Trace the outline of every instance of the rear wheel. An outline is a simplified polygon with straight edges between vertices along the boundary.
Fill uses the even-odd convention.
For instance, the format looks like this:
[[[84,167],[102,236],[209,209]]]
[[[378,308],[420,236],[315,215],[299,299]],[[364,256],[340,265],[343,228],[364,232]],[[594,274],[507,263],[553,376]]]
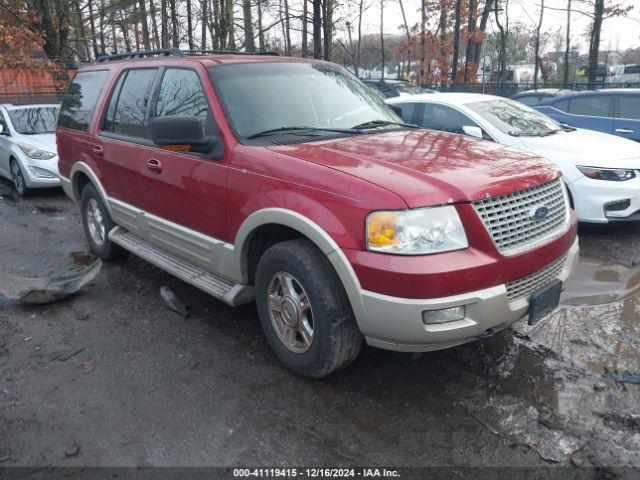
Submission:
[[[126,251],[109,239],[108,233],[116,226],[110,216],[99,194],[93,185],[87,184],[82,190],[80,203],[82,220],[86,238],[87,238],[91,252],[98,257],[105,261],[119,258],[125,255]]]
[[[305,239],[296,239],[277,244],[268,249],[259,261],[256,274],[256,300],[261,323],[269,344],[281,362],[295,373],[312,378],[324,377],[346,366],[355,359],[362,345],[362,336],[359,331],[345,291],[335,271],[323,253]]]
[[[19,164],[15,159],[11,159],[10,163],[10,167],[11,175],[14,187],[19,196],[23,197],[29,194],[30,190],[26,185],[25,177]]]

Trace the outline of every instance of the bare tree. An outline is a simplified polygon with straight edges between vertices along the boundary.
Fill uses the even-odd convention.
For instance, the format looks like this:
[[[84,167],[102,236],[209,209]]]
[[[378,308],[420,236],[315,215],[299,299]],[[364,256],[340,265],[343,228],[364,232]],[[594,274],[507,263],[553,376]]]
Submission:
[[[564,59],[564,63],[563,80],[566,85],[569,81],[569,67],[570,47],[571,39],[570,35],[571,29],[571,10],[572,0],[567,0],[567,10],[566,33],[566,37]]]
[[[452,67],[451,74],[451,80],[454,85],[456,84],[458,67],[459,55],[460,34],[461,20],[461,0],[456,0],[455,7],[455,11],[453,49]]]
[[[322,0],[313,0],[313,44],[314,58],[319,59],[321,58],[322,48],[322,20],[321,16],[322,8]]]
[[[544,0],[541,0],[539,21],[537,26],[534,45],[534,80],[533,78],[534,91],[538,86],[538,75],[540,63],[541,62],[540,55],[540,37],[541,29],[543,21],[544,9]]]
[[[192,3],[192,0],[186,0],[187,16],[187,28],[188,46],[189,50],[195,50],[193,31]]]
[[[145,0],[138,0],[139,10],[142,29],[142,38],[144,47],[147,51],[151,49],[150,35],[148,22],[148,18],[145,4]]]
[[[380,33],[381,55],[381,79],[384,80],[385,72],[385,59],[384,36],[384,0],[380,0]]]
[[[481,16],[478,31],[483,37],[484,35],[489,17],[492,11],[493,1],[495,0],[486,0],[484,6]],[[475,41],[475,47],[473,56],[474,62],[477,66],[480,62],[482,50],[483,40]]]
[[[251,4],[251,0],[243,0],[243,9],[244,29],[245,41],[244,45],[247,52],[255,52],[255,47],[252,16]]]
[[[473,64],[473,55],[475,48],[475,35],[477,11],[477,0],[469,0],[467,32],[467,44],[465,54],[465,60],[464,81],[465,83],[469,81],[470,76],[473,72],[470,71],[474,65]]]
[[[303,4],[303,11],[301,19],[302,25],[301,55],[303,58],[307,57],[308,51],[307,53],[308,45],[308,0],[302,0]],[[349,37],[350,35],[350,26],[349,29]]]

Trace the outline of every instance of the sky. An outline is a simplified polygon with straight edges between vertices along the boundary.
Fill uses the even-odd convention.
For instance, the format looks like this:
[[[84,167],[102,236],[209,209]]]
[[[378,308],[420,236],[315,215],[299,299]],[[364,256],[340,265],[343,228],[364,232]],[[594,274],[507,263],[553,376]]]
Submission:
[[[621,50],[640,47],[640,0],[626,0],[627,5],[635,4],[635,8],[630,13],[628,18],[612,18],[604,21],[601,39],[600,50]],[[540,6],[540,0],[509,0],[509,15],[510,23],[519,21],[531,26],[537,25],[539,18]],[[578,46],[581,53],[586,53],[588,48],[588,40],[584,35],[591,23],[591,19],[579,13],[572,13],[572,44]],[[384,33],[389,34],[396,34],[403,33],[398,27],[402,25],[402,17],[398,0],[385,0]],[[563,30],[566,23],[566,12],[548,9],[544,11],[543,29],[554,33],[560,26]],[[380,29],[380,10],[374,2],[364,16],[363,31],[367,33],[378,33]],[[407,15],[407,20],[410,26],[420,22],[419,8],[420,0],[404,0],[405,11]],[[567,0],[545,0],[545,6],[561,9],[566,9]],[[488,30],[492,32],[495,27],[492,14]],[[574,9],[585,8],[580,6],[578,0],[573,0]],[[608,3],[621,0],[607,0]]]

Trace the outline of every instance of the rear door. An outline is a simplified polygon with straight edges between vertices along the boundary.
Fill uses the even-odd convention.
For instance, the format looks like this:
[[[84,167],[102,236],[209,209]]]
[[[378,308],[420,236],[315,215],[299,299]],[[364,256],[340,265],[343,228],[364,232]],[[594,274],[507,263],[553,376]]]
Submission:
[[[613,133],[619,136],[640,142],[640,94],[630,94],[622,93],[616,95],[614,120],[613,127]]]
[[[582,95],[570,98],[568,108],[567,116],[569,125],[576,127],[594,130],[606,133],[613,133],[613,95],[594,94],[592,95]]]

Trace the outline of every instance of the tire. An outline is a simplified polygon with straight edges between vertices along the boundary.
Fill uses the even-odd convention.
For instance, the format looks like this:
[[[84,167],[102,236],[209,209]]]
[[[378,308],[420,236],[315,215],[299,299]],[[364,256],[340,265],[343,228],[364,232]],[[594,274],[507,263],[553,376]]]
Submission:
[[[15,159],[10,159],[10,170],[11,176],[13,183],[14,188],[20,197],[24,197],[29,195],[31,191],[26,185],[24,174],[20,165]]]
[[[258,263],[255,282],[257,308],[264,333],[272,349],[278,358],[287,368],[304,377],[321,378],[342,369],[356,358],[361,348],[363,341],[345,291],[337,274],[324,254],[306,239],[295,239],[274,245],[265,252]]]
[[[113,260],[125,256],[127,252],[123,248],[118,245],[113,243],[108,237],[108,233],[116,226],[109,214],[100,196],[95,188],[92,184],[87,184],[82,190],[80,203],[81,209],[81,214],[85,235],[89,244],[91,252],[96,256],[105,261]]]

